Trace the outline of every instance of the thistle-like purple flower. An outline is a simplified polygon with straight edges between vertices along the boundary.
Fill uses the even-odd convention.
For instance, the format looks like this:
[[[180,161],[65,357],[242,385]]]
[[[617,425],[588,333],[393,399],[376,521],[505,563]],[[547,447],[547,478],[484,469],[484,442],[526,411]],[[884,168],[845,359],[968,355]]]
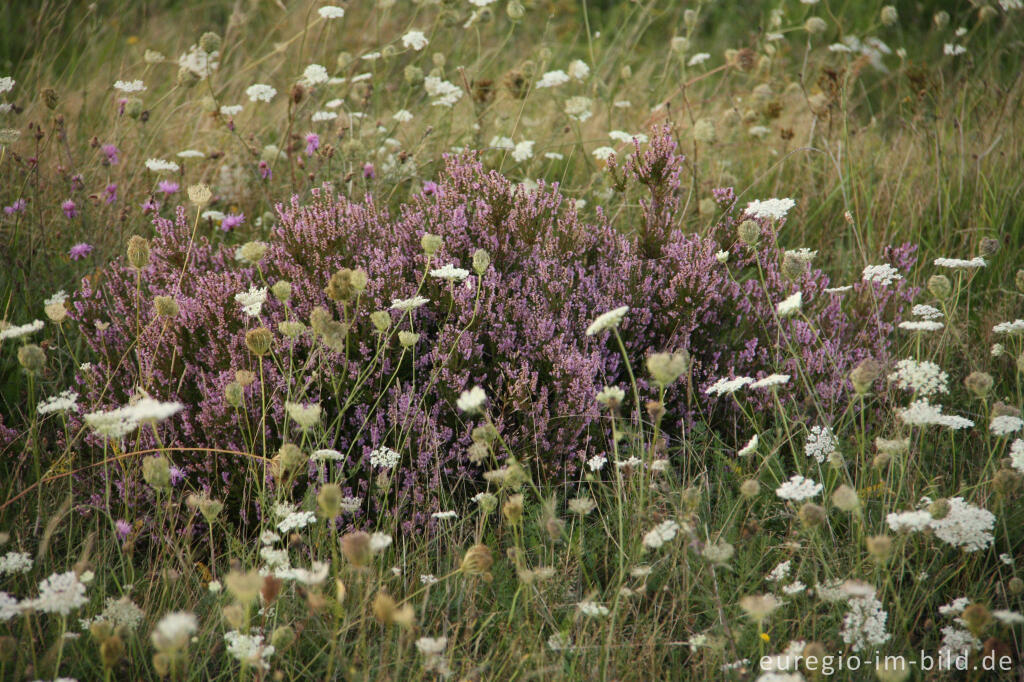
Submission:
[[[308,132],[305,137],[306,143],[306,147],[305,151],[307,156],[311,156],[316,152],[320,145],[320,140],[319,135],[313,132]]]
[[[88,255],[93,251],[93,246],[84,242],[73,245],[69,250],[69,258],[76,261],[86,257]]]
[[[242,224],[245,220],[245,214],[227,214],[221,222],[220,229],[227,232]]]
[[[75,203],[72,199],[67,199],[62,203],[61,207],[64,214],[68,219],[72,219],[78,216],[78,212],[77,207]]]
[[[104,164],[108,165],[117,165],[119,162],[119,149],[113,144],[105,144],[100,148],[105,156]]]

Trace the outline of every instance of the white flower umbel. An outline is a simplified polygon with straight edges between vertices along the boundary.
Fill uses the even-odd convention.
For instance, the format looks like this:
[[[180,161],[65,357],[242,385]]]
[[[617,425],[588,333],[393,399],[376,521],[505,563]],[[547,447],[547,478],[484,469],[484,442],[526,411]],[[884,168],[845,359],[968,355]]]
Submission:
[[[966,502],[962,497],[949,498],[950,510],[943,519],[932,519],[930,527],[938,538],[949,544],[969,552],[980,551],[990,546],[994,539],[992,532],[997,517],[989,511]]]
[[[806,440],[804,447],[805,455],[809,457],[813,457],[819,464],[824,462],[830,455],[836,451],[838,443],[836,438],[833,432],[829,426],[822,426],[816,425],[811,428]]]
[[[887,642],[892,637],[886,630],[887,612],[883,609],[880,601],[873,595],[848,599],[849,610],[844,618],[840,634],[844,642],[850,646],[852,651],[870,650]]]
[[[780,317],[789,317],[794,315],[802,309],[802,292],[798,291],[777,304],[777,312]]]
[[[775,491],[777,496],[782,499],[798,502],[815,497],[821,493],[823,489],[823,485],[799,475],[793,475],[789,480],[785,482]]]
[[[85,595],[86,587],[72,570],[61,574],[53,574],[39,583],[39,594],[38,598],[22,602],[22,608],[65,616],[88,603],[88,599]]]
[[[371,467],[390,470],[395,468],[401,459],[400,453],[386,446],[380,446],[371,452],[370,459]]]
[[[249,86],[246,90],[246,94],[252,102],[262,101],[263,102],[269,102],[277,95],[277,89],[267,84],[258,83]]]
[[[674,539],[680,527],[677,521],[669,519],[659,524],[645,534],[643,538],[643,546],[647,549],[655,549],[659,548],[665,543]]]
[[[621,306],[613,310],[604,313],[598,316],[588,327],[586,331],[586,336],[593,336],[603,331],[618,328],[627,312],[629,311],[629,306]]]
[[[795,205],[795,201],[790,198],[771,198],[764,200],[757,200],[749,202],[745,208],[744,213],[755,218],[771,220],[780,220],[786,217],[788,213]]]
[[[227,644],[226,651],[235,659],[247,666],[252,666],[258,669],[269,670],[270,665],[267,659],[275,653],[275,646],[264,644],[264,636],[260,634],[243,634],[235,630],[224,633],[224,639]]]
[[[429,299],[418,295],[411,298],[405,299],[393,299],[390,308],[394,310],[398,310],[402,312],[408,312],[424,305],[429,302]]]
[[[430,275],[435,278],[445,280],[451,282],[457,282],[465,280],[469,275],[469,271],[465,269],[456,267],[454,264],[446,264],[443,267],[431,270]]]
[[[487,398],[485,391],[479,386],[475,386],[470,389],[461,393],[456,403],[458,408],[462,411],[472,414],[482,411],[483,406]]]
[[[898,388],[911,391],[915,394],[921,396],[930,396],[941,393],[948,393],[948,374],[941,369],[938,365],[930,361],[921,361],[913,359],[903,359],[898,362],[895,371],[888,376],[889,381],[894,382]]]
[[[974,427],[974,422],[966,418],[955,415],[943,415],[941,406],[932,405],[926,400],[918,400],[911,403],[910,407],[898,411],[899,418],[906,424],[913,426],[939,425],[956,430]]]
[[[705,390],[705,394],[721,396],[734,393],[741,388],[754,383],[754,380],[748,377],[737,377],[732,379],[720,378]]]
[[[242,310],[247,316],[254,317],[258,317],[267,298],[267,288],[251,286],[248,291],[239,293],[234,296],[234,300],[242,306]]]
[[[862,279],[863,281],[876,283],[885,286],[889,285],[895,281],[902,279],[902,275],[890,264],[882,264],[880,265],[870,265],[865,267],[862,273]]]

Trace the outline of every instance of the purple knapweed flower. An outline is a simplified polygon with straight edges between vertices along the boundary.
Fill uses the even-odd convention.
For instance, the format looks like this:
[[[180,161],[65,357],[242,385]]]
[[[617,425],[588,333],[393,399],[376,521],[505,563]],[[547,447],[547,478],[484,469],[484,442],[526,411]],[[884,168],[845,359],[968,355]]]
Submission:
[[[84,242],[73,245],[69,250],[69,257],[73,260],[77,261],[85,257],[93,251],[93,246]]]
[[[119,541],[123,541],[127,538],[133,528],[130,523],[123,519],[118,519],[115,523],[116,534]]]
[[[23,198],[19,198],[12,203],[11,205],[4,207],[4,213],[8,215],[12,215],[15,213],[23,212],[27,206],[27,200]]]
[[[312,156],[320,146],[320,139],[317,133],[311,132],[306,134],[305,138],[306,142],[306,152],[307,156]]]
[[[270,165],[265,161],[261,160],[258,165],[258,169],[262,179],[266,180],[272,178],[272,171]]]
[[[242,224],[244,222],[245,218],[244,214],[227,214],[223,219],[220,226],[220,229],[227,232]]]
[[[159,181],[158,186],[158,190],[166,195],[170,195],[179,191],[180,187],[179,183],[167,179]]]
[[[375,176],[375,172],[373,164],[368,162],[363,167],[363,175],[364,179],[373,179]]]
[[[104,189],[104,199],[107,204],[111,204],[116,202],[118,197],[118,186],[114,183],[109,183]]]
[[[105,156],[104,164],[108,165],[117,165],[119,162],[119,149],[113,144],[105,144],[100,148]]]

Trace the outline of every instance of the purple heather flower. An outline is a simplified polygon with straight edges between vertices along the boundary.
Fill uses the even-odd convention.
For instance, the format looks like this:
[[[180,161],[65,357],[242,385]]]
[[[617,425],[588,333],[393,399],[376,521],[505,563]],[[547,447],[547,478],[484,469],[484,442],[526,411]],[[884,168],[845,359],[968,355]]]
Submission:
[[[725,206],[733,203],[736,199],[735,190],[731,187],[712,188],[712,195],[715,202],[720,206]]]
[[[71,219],[75,218],[78,214],[77,206],[73,200],[69,199],[63,202],[61,206],[64,213],[67,218]]]
[[[118,187],[116,183],[110,183],[104,188],[105,200],[107,204],[111,204],[117,201],[117,197]]]
[[[272,178],[272,172],[269,164],[265,161],[261,160],[258,165],[260,176],[265,180]]]
[[[161,180],[158,184],[158,190],[166,195],[170,195],[179,191],[180,187],[179,183],[169,180]]]
[[[115,523],[117,537],[119,541],[124,541],[130,533],[132,529],[132,525],[123,519],[118,519]]]
[[[374,179],[375,175],[374,167],[372,163],[366,163],[363,167],[363,177],[366,179]]]
[[[320,141],[318,134],[311,132],[306,134],[305,138],[306,140],[306,153],[309,157],[313,155],[319,147]]]
[[[222,221],[220,227],[224,231],[226,232],[231,230],[244,222],[245,218],[244,214],[227,214]]]
[[[117,165],[119,162],[119,150],[114,144],[105,144],[100,148],[106,157],[105,162],[108,165]]]
[[[11,215],[18,212],[23,212],[27,206],[27,202],[25,198],[20,198],[16,200],[9,206],[4,207],[4,211],[7,215]]]
[[[594,223],[564,209],[566,197],[549,184],[529,193],[472,157],[448,157],[431,196],[419,193],[393,212],[371,200],[355,201],[324,189],[281,203],[260,268],[270,278],[295,283],[288,306],[266,306],[262,314],[269,328],[291,315],[307,320],[315,307],[332,305],[322,287],[335,271],[355,263],[376,274],[363,294],[368,309],[384,309],[426,287],[425,298],[452,297],[452,307],[427,305],[416,310],[416,330],[460,349],[460,363],[444,364],[429,354],[409,358],[409,364],[374,364],[375,329],[357,316],[349,329],[350,351],[347,357],[321,347],[311,334],[294,339],[297,353],[321,352],[325,370],[375,371],[367,385],[384,384],[397,372],[392,389],[358,395],[347,413],[323,407],[336,422],[341,445],[357,463],[382,444],[397,421],[411,434],[400,484],[403,494],[384,504],[367,495],[369,480],[355,476],[345,494],[364,498],[367,514],[400,514],[407,530],[426,527],[438,502],[428,493],[450,475],[478,479],[460,457],[472,440],[465,423],[451,407],[452,396],[479,384],[497,404],[528,392],[536,396],[519,411],[508,411],[497,426],[513,451],[529,448],[545,453],[538,462],[552,478],[572,474],[607,436],[606,424],[594,395],[605,385],[626,385],[629,381],[619,348],[583,332],[598,315],[626,304],[633,309],[621,332],[628,357],[641,359],[650,348],[685,348],[691,353],[696,404],[688,404],[685,391],[673,391],[665,400],[669,438],[677,438],[701,412],[725,430],[743,419],[732,401],[709,398],[704,390],[718,378],[801,371],[827,414],[842,412],[849,401],[848,372],[868,354],[882,362],[892,357],[895,323],[918,292],[903,279],[884,289],[857,282],[854,293],[875,295],[881,315],[866,325],[839,297],[822,293],[832,284],[826,274],[810,265],[798,280],[808,317],[778,320],[774,305],[790,294],[793,283],[781,274],[781,253],[773,239],[733,254],[737,268],[761,268],[765,277],[736,280],[715,260],[725,236],[735,234],[737,214],[728,211],[706,235],[677,230],[683,160],[666,130],[623,160],[619,171],[630,186],[647,194],[628,217],[639,229],[627,235],[598,211]],[[231,407],[223,390],[252,359],[244,343],[248,320],[240,307],[225,304],[252,285],[253,269],[236,261],[233,247],[202,239],[189,246],[193,224],[183,206],[172,217],[155,217],[151,260],[142,283],[145,296],[174,291],[189,325],[170,325],[163,334],[137,335],[134,328],[138,297],[138,274],[117,259],[105,267],[102,284],[85,279],[73,304],[75,320],[110,320],[106,331],[84,323],[80,332],[99,363],[111,368],[109,381],[84,390],[89,407],[128,403],[139,377],[121,358],[132,350],[153,374],[152,388],[163,401],[193,395],[197,406],[168,424],[175,442],[189,446],[245,447],[239,426],[261,406]],[[422,235],[425,231],[440,235],[452,259],[486,248],[493,263],[468,289],[422,281]],[[189,452],[178,463],[195,483],[219,497],[244,486],[245,478],[200,452]],[[281,440],[289,375],[266,363],[268,434]],[[912,246],[876,254],[905,274],[914,263]],[[130,485],[124,501],[132,508],[150,508],[145,496]],[[773,395],[753,392],[745,398],[755,410],[772,406]],[[171,375],[162,359],[173,353],[191,361]],[[659,394],[648,378],[636,376],[642,400]],[[412,373],[438,371],[437,382],[411,382]],[[197,345],[195,330],[209,330],[219,342]],[[806,394],[779,390],[780,401],[800,401]],[[536,236],[558,233],[557,250]],[[188,247],[190,268],[180,268]],[[144,448],[153,438],[140,430]],[[797,348],[797,359],[779,348]]]
[[[87,243],[81,242],[72,246],[69,251],[69,257],[73,260],[78,260],[85,257],[93,251],[93,247]]]

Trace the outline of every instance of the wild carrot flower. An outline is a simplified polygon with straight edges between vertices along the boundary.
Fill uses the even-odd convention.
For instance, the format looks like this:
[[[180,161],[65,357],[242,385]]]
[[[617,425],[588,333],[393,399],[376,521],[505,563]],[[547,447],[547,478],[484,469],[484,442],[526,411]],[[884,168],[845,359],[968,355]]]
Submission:
[[[797,502],[815,497],[822,492],[824,486],[802,476],[795,474],[791,478],[776,489],[776,495],[783,500],[789,500]]]
[[[370,459],[371,466],[375,468],[390,470],[395,468],[401,459],[400,453],[386,446],[380,446],[371,452]]]
[[[412,30],[402,36],[402,43],[404,47],[411,48],[416,51],[420,51],[424,49],[428,43],[428,40],[422,31]]]
[[[88,599],[85,595],[86,587],[72,570],[61,574],[53,574],[39,583],[39,596],[34,599],[22,601],[21,609],[30,609],[46,613],[54,613],[66,616],[72,611],[88,603]]]
[[[276,88],[266,84],[257,83],[249,86],[246,90],[246,94],[252,102],[262,101],[263,102],[270,102],[277,93]]]
[[[23,574],[28,572],[32,569],[33,561],[31,557],[28,553],[15,551],[10,551],[2,557],[0,557],[0,576],[16,574]]]
[[[655,549],[659,548],[665,543],[674,539],[680,528],[678,522],[670,519],[659,524],[643,536],[643,544],[646,549]]]
[[[734,393],[741,388],[754,383],[754,380],[748,377],[737,377],[732,379],[720,378],[704,390],[706,394],[720,396]]]
[[[794,315],[799,312],[802,306],[802,293],[798,291],[777,304],[777,312],[780,317],[788,317]]]
[[[590,617],[603,617],[609,615],[610,611],[608,608],[601,604],[590,600],[585,600],[577,603],[577,609],[582,615]]]
[[[749,202],[745,208],[744,213],[758,219],[775,220],[780,220],[786,217],[788,213],[795,205],[795,201],[790,198],[772,198],[765,200],[757,200]]]
[[[345,11],[343,8],[332,5],[326,5],[318,8],[318,14],[325,19],[338,19],[344,17]]]
[[[871,282],[877,283],[883,286],[887,286],[896,281],[902,279],[902,275],[890,264],[883,264],[879,265],[869,265],[865,267],[862,273],[862,281]]]
[[[475,386],[470,389],[461,393],[456,406],[462,411],[472,414],[482,411],[483,406],[487,399],[485,391],[479,386]]]
[[[146,159],[145,165],[150,171],[158,173],[165,172],[170,172],[175,173],[179,171],[180,167],[176,162],[155,158]]]
[[[625,315],[629,310],[629,306],[622,306],[602,314],[595,319],[588,327],[586,331],[586,336],[593,336],[603,331],[613,329],[619,327]]]
[[[556,70],[544,73],[535,86],[538,89],[556,87],[570,81],[570,76],[562,70]]]
[[[844,618],[840,634],[844,642],[849,645],[854,652],[879,646],[889,640],[891,636],[886,630],[887,612],[883,609],[880,601],[873,595],[848,599],[849,610]]]

